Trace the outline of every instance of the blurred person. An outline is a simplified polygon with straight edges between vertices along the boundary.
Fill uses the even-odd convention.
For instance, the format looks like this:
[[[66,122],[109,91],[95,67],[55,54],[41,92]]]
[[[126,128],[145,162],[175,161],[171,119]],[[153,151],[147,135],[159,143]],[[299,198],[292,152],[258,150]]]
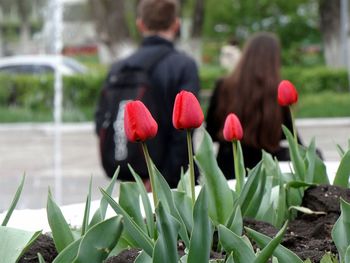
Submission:
[[[280,80],[281,56],[280,43],[276,36],[271,33],[260,32],[255,34],[249,39],[244,48],[242,56],[235,70],[230,75],[219,80],[217,82],[211,98],[206,118],[207,130],[214,141],[219,143],[219,148],[217,158],[218,164],[224,174],[228,178],[234,178],[234,169],[232,157],[232,144],[224,140],[222,133],[226,116],[231,112],[236,114],[240,120],[243,128],[243,138],[241,142],[245,165],[248,168],[252,168],[262,159],[262,149],[271,154],[281,161],[290,160],[288,149],[280,145],[281,141],[285,138],[282,129],[282,123],[292,132],[292,126],[291,115],[288,107],[281,107],[277,101],[277,91]],[[299,136],[298,138],[299,143],[301,143]]]
[[[220,56],[219,61],[220,59],[220,65],[228,72],[232,72],[235,68],[241,56],[241,51],[239,47],[238,42],[235,38],[232,38],[226,45],[222,46],[221,50],[220,51]]]
[[[128,69],[141,68],[145,69],[151,85],[142,91],[143,96],[151,96],[153,101],[150,105],[145,102],[158,124],[158,132],[155,138],[147,142],[150,155],[155,164],[172,188],[176,187],[180,177],[181,167],[187,169],[188,163],[186,133],[175,129],[172,124],[172,113],[175,96],[182,90],[186,90],[198,95],[199,87],[198,69],[193,59],[175,49],[174,42],[180,27],[180,21],[178,16],[179,4],[177,0],[140,0],[137,10],[137,27],[143,37],[141,45],[134,54],[112,65],[101,93],[101,97],[95,114],[96,132],[100,138],[100,144],[102,160],[102,164],[108,176],[112,177],[119,164],[121,169],[118,178],[125,181],[133,180],[126,163],[131,165],[144,181],[145,185],[149,190],[148,173],[141,146],[130,145],[125,136],[123,122],[123,107],[125,100],[118,103],[119,107],[115,110],[116,114],[106,111],[106,106],[109,102],[104,94],[114,89],[118,92],[116,85],[121,73]],[[131,159],[127,156],[129,147],[139,147],[138,157]],[[106,153],[104,149],[108,147],[102,140],[107,136],[113,139],[112,144],[116,145]],[[108,133],[106,129],[106,124],[115,123]],[[133,77],[128,77],[126,81],[132,81]]]

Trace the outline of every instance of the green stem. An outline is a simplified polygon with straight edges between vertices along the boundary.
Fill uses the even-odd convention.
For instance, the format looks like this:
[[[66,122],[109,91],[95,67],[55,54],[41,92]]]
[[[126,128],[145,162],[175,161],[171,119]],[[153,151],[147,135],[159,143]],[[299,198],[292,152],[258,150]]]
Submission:
[[[191,131],[188,129],[186,130],[187,134],[187,138],[188,154],[190,170],[191,191],[192,201],[194,205],[195,202],[195,183],[194,168],[193,157],[192,144]]]
[[[153,197],[154,207],[156,207],[158,202],[157,193],[156,195],[155,186],[155,176],[153,170],[151,158],[150,158],[146,143],[145,142],[141,142],[144,154],[150,179],[152,192]]]
[[[235,175],[236,181],[236,192],[239,194],[241,192],[242,180],[243,180],[240,173],[239,172],[238,165],[239,165],[238,161],[237,146],[237,141],[233,140],[235,141],[232,141],[233,152],[234,166]]]
[[[295,143],[298,144],[297,137],[296,127],[295,122],[295,117],[293,113],[292,108],[290,105],[289,107],[291,115],[292,123],[293,132]]]

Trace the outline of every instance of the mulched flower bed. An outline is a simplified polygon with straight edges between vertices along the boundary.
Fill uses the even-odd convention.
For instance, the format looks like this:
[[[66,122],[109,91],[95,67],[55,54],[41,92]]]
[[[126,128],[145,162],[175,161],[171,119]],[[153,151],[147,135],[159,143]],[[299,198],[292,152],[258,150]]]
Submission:
[[[296,253],[300,258],[305,259],[309,258],[313,262],[319,262],[323,255],[327,252],[338,253],[331,237],[331,231],[333,226],[340,214],[340,209],[339,198],[341,197],[350,203],[350,189],[346,189],[334,186],[326,185],[322,185],[317,187],[312,187],[305,191],[302,206],[310,208],[311,210],[324,212],[327,214],[321,215],[309,215],[298,213],[297,218],[289,223],[288,230],[284,237],[282,244]],[[26,263],[38,262],[37,253],[41,253],[47,263],[51,263],[57,255],[52,238],[46,235],[41,235],[19,262]],[[244,219],[244,225],[272,237],[279,231],[271,225],[263,222],[250,219]],[[120,254],[105,261],[107,263],[133,263],[140,250],[136,249],[130,249],[124,251]],[[217,253],[212,253],[212,258],[219,258],[223,256]],[[179,254],[183,254],[183,247],[181,252],[181,242],[179,245]]]

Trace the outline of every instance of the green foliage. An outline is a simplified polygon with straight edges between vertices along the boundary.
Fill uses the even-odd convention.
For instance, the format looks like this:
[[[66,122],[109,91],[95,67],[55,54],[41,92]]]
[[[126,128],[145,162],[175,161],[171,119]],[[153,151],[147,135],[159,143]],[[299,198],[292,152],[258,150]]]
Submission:
[[[24,253],[33,243],[37,239],[41,233],[41,231],[34,232],[30,232],[3,226],[0,226],[0,256],[2,262],[17,262],[18,260]]]
[[[334,225],[332,231],[332,237],[335,244],[339,253],[340,263],[347,263],[346,259],[348,258],[348,252],[350,245],[350,204],[341,198],[340,200],[341,214],[337,221]]]
[[[25,178],[25,176],[23,176],[21,181],[20,184],[17,189],[14,197],[9,208],[3,221],[1,225],[2,226],[6,226],[16,206],[18,202],[23,189],[24,182]]]

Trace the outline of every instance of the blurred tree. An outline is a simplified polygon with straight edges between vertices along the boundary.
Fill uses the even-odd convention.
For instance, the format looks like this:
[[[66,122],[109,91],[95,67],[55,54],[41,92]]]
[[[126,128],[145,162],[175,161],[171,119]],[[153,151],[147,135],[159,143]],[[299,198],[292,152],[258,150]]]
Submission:
[[[120,56],[121,48],[124,42],[130,40],[130,32],[127,21],[125,3],[131,1],[117,0],[89,0],[89,2],[95,24],[96,31],[98,39],[106,49],[107,53],[105,58],[116,58]],[[112,62],[110,61],[103,61],[106,62]]]
[[[331,0],[333,1],[325,0],[319,0],[320,27],[322,33],[324,48],[324,54],[327,65],[333,67],[337,67],[344,66],[342,60],[342,45],[340,37],[340,0]]]
[[[27,53],[28,49],[28,44],[30,40],[30,20],[29,22],[31,11],[31,5],[30,1],[17,0],[13,2],[15,2],[17,6],[18,13],[20,22],[20,34],[21,52],[26,53]]]

